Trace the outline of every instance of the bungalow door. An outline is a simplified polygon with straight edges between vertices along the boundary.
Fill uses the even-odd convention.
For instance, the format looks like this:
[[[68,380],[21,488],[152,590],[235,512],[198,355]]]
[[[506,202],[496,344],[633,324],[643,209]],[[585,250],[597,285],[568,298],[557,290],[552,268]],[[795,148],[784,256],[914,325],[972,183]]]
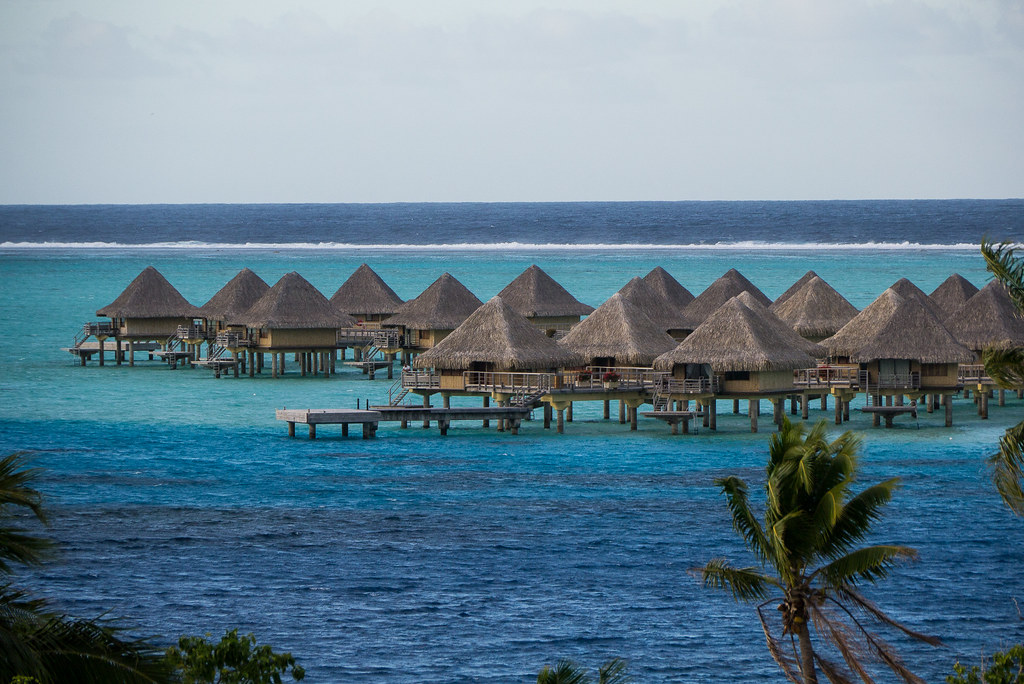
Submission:
[[[909,386],[910,382],[910,361],[905,359],[881,359],[879,362],[879,384],[881,387],[904,388]]]

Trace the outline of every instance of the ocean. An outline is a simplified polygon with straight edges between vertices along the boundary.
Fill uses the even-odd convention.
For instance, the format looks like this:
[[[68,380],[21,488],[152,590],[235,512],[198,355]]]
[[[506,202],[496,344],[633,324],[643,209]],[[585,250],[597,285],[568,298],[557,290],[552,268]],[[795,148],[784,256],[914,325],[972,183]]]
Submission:
[[[955,201],[316,205],[0,206],[0,431],[7,451],[32,451],[60,553],[51,564],[18,574],[18,581],[75,616],[110,612],[166,645],[184,634],[220,633],[234,627],[295,656],[311,682],[532,682],[543,665],[568,657],[593,667],[613,657],[625,657],[638,681],[774,682],[784,679],[767,652],[754,609],[701,586],[691,570],[718,556],[753,564],[734,531],[713,478],[736,473],[760,496],[770,430],[751,435],[747,418],[721,403],[717,432],[673,437],[661,422],[641,420],[639,432],[600,418],[600,405],[578,407],[563,436],[528,421],[517,436],[456,422],[449,433],[383,425],[376,440],[345,439],[327,427],[316,441],[288,438],[273,409],[340,407],[386,400],[391,383],[346,368],[333,378],[227,378],[150,363],[81,367],[62,348],[147,265],[154,265],[194,304],[201,305],[245,265],[269,282],[296,270],[328,296],[364,261],[406,299],[412,298],[447,270],[485,301],[534,262],[581,300],[596,307],[630,279],[661,264],[695,295],[733,266],[773,298],[812,268],[861,309],[902,276],[929,292],[955,271],[982,287],[989,277],[976,247],[982,236],[1024,242],[1024,201]],[[945,640],[938,649],[888,635],[916,674],[940,682],[957,658],[976,664],[983,654],[1023,641],[1024,525],[1000,504],[984,462],[1005,429],[1024,417],[1024,402],[1012,396],[983,422],[965,399],[956,400],[954,428],[942,428],[942,412],[899,419],[892,430],[877,429],[854,407],[847,427],[863,434],[862,485],[899,475],[904,481],[871,540],[912,545],[921,555],[865,593],[905,624]],[[832,419],[813,404],[810,419]]]

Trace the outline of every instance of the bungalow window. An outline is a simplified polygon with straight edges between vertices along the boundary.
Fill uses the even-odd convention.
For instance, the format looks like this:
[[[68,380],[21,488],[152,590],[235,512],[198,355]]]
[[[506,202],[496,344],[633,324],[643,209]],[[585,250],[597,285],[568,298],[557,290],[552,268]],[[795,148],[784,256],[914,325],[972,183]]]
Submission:
[[[948,375],[948,368],[947,364],[933,364],[923,363],[921,366],[921,377],[943,377]]]
[[[750,371],[726,371],[724,374],[724,379],[727,381],[750,381]]]

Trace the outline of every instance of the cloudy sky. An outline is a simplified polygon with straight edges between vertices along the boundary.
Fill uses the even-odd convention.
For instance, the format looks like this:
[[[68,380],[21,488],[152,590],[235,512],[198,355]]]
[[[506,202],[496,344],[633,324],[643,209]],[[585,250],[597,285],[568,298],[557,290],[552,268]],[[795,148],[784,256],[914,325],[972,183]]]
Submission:
[[[1024,2],[1020,0],[628,0],[533,1],[220,0],[216,2],[111,0],[0,0],[0,203],[303,202],[478,201],[1024,197]]]

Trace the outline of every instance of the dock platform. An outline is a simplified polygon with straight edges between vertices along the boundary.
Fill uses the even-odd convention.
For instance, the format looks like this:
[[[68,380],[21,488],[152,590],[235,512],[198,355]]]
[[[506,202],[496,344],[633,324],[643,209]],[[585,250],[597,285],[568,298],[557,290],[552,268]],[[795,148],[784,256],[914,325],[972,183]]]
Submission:
[[[683,411],[654,411],[641,413],[642,416],[658,419],[667,422],[671,428],[671,434],[675,435],[680,433],[680,426],[682,434],[689,434],[690,430],[690,421],[698,418],[702,418],[706,414],[701,411],[696,411],[687,410]]]
[[[885,428],[891,428],[895,417],[899,415],[910,414],[912,418],[917,419],[917,405],[912,403],[911,405],[901,406],[865,406],[859,410],[864,413],[872,414],[873,420],[873,424],[877,427],[880,417],[885,420]]]
[[[295,423],[308,424],[310,439],[316,439],[316,425],[342,425],[342,436],[348,436],[348,427],[353,424],[362,425],[364,439],[374,438],[379,422],[399,422],[405,428],[409,421],[422,421],[425,428],[432,422],[436,423],[442,436],[446,435],[452,421],[461,420],[488,421],[493,419],[508,421],[509,431],[517,435],[521,421],[530,415],[531,409],[523,407],[408,407],[374,406],[366,409],[276,409],[276,419],[288,422],[289,437],[295,437]]]

